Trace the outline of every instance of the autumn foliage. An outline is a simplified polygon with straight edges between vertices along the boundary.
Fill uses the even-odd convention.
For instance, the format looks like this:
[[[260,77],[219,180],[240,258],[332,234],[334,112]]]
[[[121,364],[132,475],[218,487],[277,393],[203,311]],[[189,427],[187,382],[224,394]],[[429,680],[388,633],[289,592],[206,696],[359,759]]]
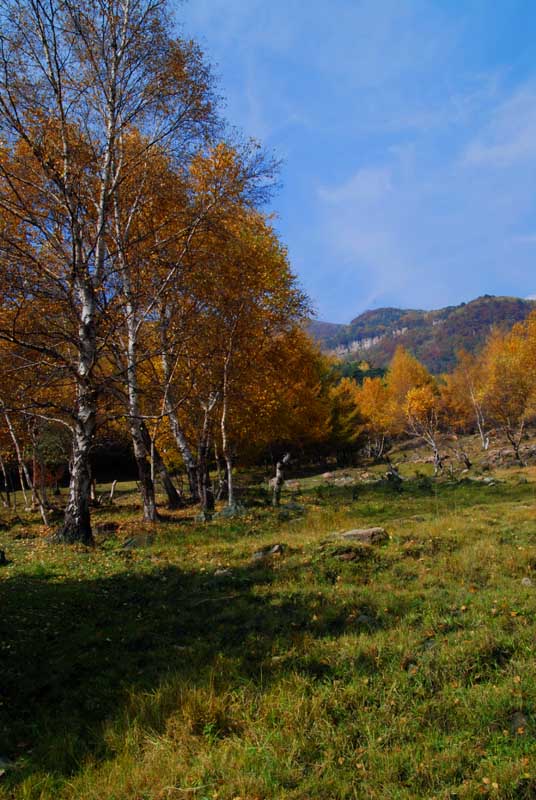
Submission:
[[[165,1],[135,0],[131,3],[55,0],[47,4],[7,2],[1,6],[2,58],[0,73],[0,361],[4,378],[0,410],[4,418],[3,459],[17,462],[22,486],[26,484],[46,514],[46,500],[27,464],[40,449],[41,426],[54,425],[68,432],[70,483],[64,522],[56,533],[59,541],[91,543],[92,453],[103,429],[130,438],[145,520],[156,521],[155,479],[161,482],[171,506],[186,502],[171,478],[170,467],[180,462],[188,475],[189,495],[208,509],[213,503],[212,470],[222,463],[222,488],[233,505],[233,468],[244,454],[302,435],[314,439],[326,413],[320,397],[319,356],[300,330],[309,306],[290,269],[286,252],[262,207],[274,185],[278,165],[254,142],[241,142],[226,133],[209,68],[196,44],[173,35]],[[303,430],[304,410],[312,428]]]
[[[443,471],[445,458],[455,456],[465,467],[471,466],[470,461],[460,442],[460,435],[477,433],[483,450],[487,450],[494,435],[502,433],[511,446],[515,459],[522,463],[521,444],[528,425],[536,419],[536,314],[532,313],[525,322],[516,324],[510,331],[493,330],[481,352],[475,356],[462,351],[458,353],[456,366],[450,374],[434,376],[412,355],[401,346],[396,351],[384,378],[366,378],[360,386],[345,378],[332,393],[337,409],[338,429],[349,445],[358,435],[367,439],[363,451],[376,458],[385,457],[394,440],[406,437],[418,439],[430,450],[436,473]]]

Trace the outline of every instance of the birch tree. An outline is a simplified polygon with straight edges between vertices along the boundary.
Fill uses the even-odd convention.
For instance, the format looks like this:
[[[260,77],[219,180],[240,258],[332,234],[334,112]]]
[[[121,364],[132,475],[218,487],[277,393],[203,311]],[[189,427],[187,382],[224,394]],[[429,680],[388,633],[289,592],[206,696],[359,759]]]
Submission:
[[[18,328],[16,312],[0,333],[36,356],[58,364],[75,387],[76,400],[70,412],[73,441],[69,495],[63,524],[56,537],[62,541],[91,543],[89,453],[95,433],[98,396],[102,390],[99,359],[111,336],[109,308],[121,291],[129,298],[122,268],[125,240],[114,253],[111,236],[121,188],[127,176],[139,171],[141,159],[166,144],[179,162],[211,112],[210,75],[196,46],[171,37],[165,1],[161,0],[24,0],[2,0],[0,7],[0,130],[8,156],[0,160],[0,208],[20,226],[21,236],[14,236],[11,227],[1,226],[0,253],[8,284],[5,299],[18,310],[28,303],[55,301],[62,310],[58,323],[50,318],[53,336],[45,329],[39,341]],[[133,159],[126,159],[122,144],[127,133],[137,127],[145,143]]]
[[[533,369],[528,368],[532,359],[527,359],[527,354],[534,348],[531,337],[527,336],[532,328],[521,323],[506,335],[496,331],[489,339],[481,355],[481,360],[485,383],[484,382],[483,402],[491,419],[505,435],[519,464],[524,465],[521,449],[521,443],[525,434],[527,424],[536,417],[536,382]]]
[[[476,429],[480,438],[481,446],[484,451],[488,450],[490,442],[490,432],[486,417],[486,409],[483,403],[485,380],[485,373],[481,359],[477,356],[462,351],[457,354],[457,364],[452,373],[444,376],[444,385],[441,390],[451,426],[456,430],[462,432],[468,429]]]
[[[433,451],[434,474],[437,475],[443,471],[444,456],[441,455],[439,443],[441,408],[440,398],[437,389],[431,384],[427,383],[419,387],[414,387],[409,390],[406,397],[405,410],[407,422],[407,433],[422,440]]]

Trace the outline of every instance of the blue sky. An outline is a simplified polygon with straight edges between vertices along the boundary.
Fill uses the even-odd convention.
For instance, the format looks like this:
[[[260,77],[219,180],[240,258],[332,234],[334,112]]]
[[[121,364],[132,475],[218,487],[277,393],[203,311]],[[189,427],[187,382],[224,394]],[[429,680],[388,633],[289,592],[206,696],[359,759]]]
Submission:
[[[183,34],[197,39],[215,68],[228,119],[283,159],[282,188],[272,202],[281,238],[288,245],[292,266],[315,305],[319,319],[344,323],[367,308],[386,306],[434,308],[471,299],[483,293],[536,296],[536,2],[530,0],[261,0],[194,0],[176,7]]]

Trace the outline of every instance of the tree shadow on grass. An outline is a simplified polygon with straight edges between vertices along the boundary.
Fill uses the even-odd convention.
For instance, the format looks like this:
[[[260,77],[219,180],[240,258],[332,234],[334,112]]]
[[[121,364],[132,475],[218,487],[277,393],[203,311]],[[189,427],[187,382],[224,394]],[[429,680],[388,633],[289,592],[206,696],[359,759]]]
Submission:
[[[18,575],[0,582],[0,756],[24,763],[20,769],[10,771],[1,779],[7,788],[35,772],[46,772],[61,777],[76,771],[85,759],[109,757],[104,731],[105,724],[121,717],[132,693],[157,690],[168,679],[178,679],[192,689],[205,684],[208,672],[223,658],[234,664],[231,681],[263,685],[280,680],[288,672],[300,672],[315,680],[329,681],[337,678],[336,667],[315,659],[314,647],[307,649],[303,643],[353,632],[371,633],[399,623],[405,612],[401,599],[397,617],[383,617],[380,608],[354,608],[332,598],[319,606],[318,594],[308,592],[302,576],[290,574],[302,567],[288,565],[291,588],[269,585],[287,568],[283,562],[279,569],[245,567],[219,577],[197,570],[184,571],[173,565],[160,568],[129,564],[127,552],[123,572],[107,577],[89,577],[94,558],[87,556],[88,576],[78,581],[72,577],[59,578],[44,567],[30,575]],[[438,485],[445,502],[455,494],[458,505],[533,499],[533,485],[458,488]],[[342,570],[354,568],[322,560],[311,567],[318,581],[333,582]],[[372,570],[383,568],[381,561],[356,567],[356,579],[365,580]],[[362,500],[389,494],[388,487],[364,487]],[[376,668],[373,660],[368,663],[365,648],[354,669],[373,672]],[[405,485],[397,504],[424,490]],[[286,652],[291,655],[272,666],[272,655]]]
[[[118,718],[132,692],[157,690],[167,678],[179,679],[192,688],[202,685],[211,667],[222,657],[234,661],[236,681],[265,682],[282,678],[281,665],[271,673],[269,665],[274,651],[291,650],[304,636],[320,638],[344,634],[348,608],[331,602],[320,612],[307,591],[286,596],[268,590],[275,573],[270,568],[248,567],[220,577],[170,566],[147,573],[124,572],[107,578],[61,579],[42,568],[37,574],[12,577],[0,584],[2,672],[0,684],[0,755],[23,763],[3,778],[11,786],[34,772],[47,772],[60,777],[74,773],[86,759],[110,756],[103,733],[105,724]],[[301,669],[314,678],[329,679],[329,667],[318,668],[314,658],[288,660],[287,671]]]

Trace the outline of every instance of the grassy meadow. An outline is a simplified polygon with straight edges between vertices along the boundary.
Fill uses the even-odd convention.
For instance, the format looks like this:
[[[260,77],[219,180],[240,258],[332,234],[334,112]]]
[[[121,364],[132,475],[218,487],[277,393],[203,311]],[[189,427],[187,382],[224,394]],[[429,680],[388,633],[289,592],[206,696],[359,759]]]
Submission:
[[[488,797],[522,800],[536,797],[536,466],[430,479],[428,465],[408,463],[401,468],[406,479],[399,488],[379,479],[385,468],[337,470],[330,479],[315,475],[289,482],[280,511],[266,505],[267,491],[254,486],[245,495],[243,515],[202,524],[195,521],[195,511],[165,512],[154,533],[140,525],[133,486],[119,484],[115,505],[95,512],[95,524],[118,522],[118,531],[97,527],[97,546],[90,550],[48,544],[35,515],[1,513],[0,545],[10,562],[0,570],[0,799],[36,800],[223,800],[464,799]],[[378,525],[389,531],[389,541],[379,547],[337,540],[333,532]],[[254,552],[281,543],[284,552],[254,560]]]

